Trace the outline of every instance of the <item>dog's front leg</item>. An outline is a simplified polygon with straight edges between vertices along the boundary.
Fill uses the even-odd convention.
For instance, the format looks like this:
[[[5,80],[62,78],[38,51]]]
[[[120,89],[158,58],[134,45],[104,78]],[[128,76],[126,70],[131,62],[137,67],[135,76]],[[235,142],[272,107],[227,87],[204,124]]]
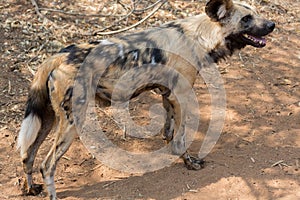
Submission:
[[[166,120],[164,125],[163,134],[163,139],[167,141],[167,143],[171,142],[173,138],[174,134],[174,127],[175,123],[174,116],[174,110],[172,105],[169,100],[167,95],[162,95],[163,101],[163,106],[166,111]]]
[[[185,103],[179,103],[172,94],[167,98],[163,98],[164,106],[168,105],[169,108],[173,108],[171,110],[167,110],[167,116],[167,120],[173,120],[174,118],[174,128],[171,128],[172,124],[172,121],[167,121],[165,126],[165,131],[169,131],[163,134],[169,138],[173,139],[171,142],[172,153],[176,155],[180,155],[184,162],[187,168],[191,170],[198,170],[204,167],[204,163],[203,159],[200,159],[192,156],[188,153],[186,145],[186,132],[185,128],[186,124],[186,120],[187,104]],[[176,133],[175,137],[174,134],[174,130],[175,128]],[[169,114],[173,118],[169,117],[168,118]]]
[[[177,155],[181,155],[185,153],[186,151],[186,134],[185,129],[186,119],[186,105],[184,104],[180,105],[180,104],[175,97],[176,96],[172,94],[164,101],[169,103],[169,107],[170,107],[173,113],[171,114],[173,115],[171,119],[166,118],[171,121],[165,123],[169,126],[171,126],[172,122],[172,118],[174,121],[174,126],[173,130],[167,130],[168,131],[172,131],[171,135],[173,138],[171,142],[172,152],[173,154]],[[167,114],[171,115],[170,110]],[[175,135],[172,134],[176,133],[175,134]]]

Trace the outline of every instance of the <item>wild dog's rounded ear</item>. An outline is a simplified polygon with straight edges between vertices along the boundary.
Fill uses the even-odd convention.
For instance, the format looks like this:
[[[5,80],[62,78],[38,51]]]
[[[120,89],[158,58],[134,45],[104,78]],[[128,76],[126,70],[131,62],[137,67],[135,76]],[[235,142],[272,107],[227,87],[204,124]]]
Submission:
[[[208,16],[214,21],[218,21],[223,18],[225,17],[229,10],[233,7],[233,3],[232,0],[211,0],[209,1],[208,1],[205,7],[205,11]]]

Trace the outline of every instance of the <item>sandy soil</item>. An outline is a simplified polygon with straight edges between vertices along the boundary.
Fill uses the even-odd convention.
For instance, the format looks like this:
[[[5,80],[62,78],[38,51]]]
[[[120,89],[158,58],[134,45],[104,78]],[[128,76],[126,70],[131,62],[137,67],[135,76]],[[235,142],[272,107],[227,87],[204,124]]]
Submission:
[[[219,65],[225,85],[227,98],[227,108],[225,124],[220,138],[211,153],[205,158],[206,162],[205,168],[199,171],[188,171],[180,160],[170,166],[157,171],[143,174],[129,174],[111,169],[95,159],[86,149],[78,138],[58,164],[56,176],[56,187],[60,199],[177,199],[183,200],[204,199],[283,199],[287,200],[300,199],[300,89],[299,81],[300,68],[300,0],[264,1],[251,1],[264,16],[275,21],[278,26],[268,39],[268,45],[262,49],[247,48]],[[101,39],[101,36],[86,36],[84,33],[102,28],[105,24],[116,19],[111,18],[106,21],[101,18],[72,16],[61,13],[48,12],[44,14],[56,24],[45,24],[38,18],[30,1],[21,0],[15,1],[0,2],[0,50],[1,54],[0,93],[0,199],[33,200],[48,198],[43,196],[22,196],[21,188],[24,181],[23,172],[15,142],[23,115],[27,92],[34,72],[40,62],[63,46],[90,40]],[[121,147],[133,151],[147,151],[158,148],[164,144],[160,136],[141,140],[130,138],[123,140],[121,131],[107,114],[110,110],[103,110],[100,121],[111,140]],[[138,28],[142,28],[155,25],[161,22],[199,13],[203,8],[203,2],[172,1]],[[195,89],[202,114],[197,138],[189,149],[193,153],[197,153],[209,123],[210,109],[210,98],[204,81],[199,77],[195,85]],[[83,13],[93,13],[93,7],[108,12],[113,8],[114,2],[70,1],[38,1],[40,7],[79,11]],[[147,124],[149,106],[162,102],[157,96],[149,92],[131,103],[131,114],[141,124]],[[41,148],[36,163],[35,182],[42,183],[38,167],[49,148],[53,140],[50,136]],[[131,17],[127,22],[122,22],[114,29],[117,29],[138,20],[147,13]],[[54,26],[66,26],[63,30]],[[107,9],[102,8],[103,4]]]

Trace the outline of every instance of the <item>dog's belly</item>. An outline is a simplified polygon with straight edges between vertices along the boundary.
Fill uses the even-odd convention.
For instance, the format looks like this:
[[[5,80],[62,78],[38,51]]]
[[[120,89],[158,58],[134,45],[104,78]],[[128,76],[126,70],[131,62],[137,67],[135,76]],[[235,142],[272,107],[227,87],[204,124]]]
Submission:
[[[130,91],[131,93],[130,92],[131,95],[127,97],[129,98],[125,98],[122,100],[128,100],[134,98],[138,96],[142,93],[149,90],[155,90],[156,93],[161,94],[165,94],[169,92],[169,89],[161,85],[157,84],[152,84],[148,83],[150,84],[146,84],[141,87],[139,87],[134,90]],[[111,101],[112,101],[112,97],[114,95],[118,96],[118,91],[120,94],[120,91],[118,90],[114,90],[114,87],[110,87],[115,85],[113,85],[113,84],[108,87],[103,86],[105,85],[98,84],[96,90],[96,97],[105,102],[109,104],[106,105],[110,105]],[[123,88],[123,91],[127,90],[125,89],[127,88]],[[113,99],[113,100],[117,100],[118,99]],[[115,93],[115,94],[112,93],[116,92]]]

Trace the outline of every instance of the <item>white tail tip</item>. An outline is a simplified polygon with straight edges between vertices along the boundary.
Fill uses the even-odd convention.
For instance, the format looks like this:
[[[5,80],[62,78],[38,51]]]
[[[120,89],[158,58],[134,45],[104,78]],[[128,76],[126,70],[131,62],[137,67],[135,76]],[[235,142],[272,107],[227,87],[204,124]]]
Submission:
[[[39,118],[35,115],[31,113],[31,114],[26,117],[23,121],[21,125],[21,127],[18,138],[17,143],[17,149],[21,148],[20,149],[21,153],[21,157],[23,157],[24,153],[26,153],[27,150],[33,143],[37,137],[37,135],[41,127],[41,122]]]

